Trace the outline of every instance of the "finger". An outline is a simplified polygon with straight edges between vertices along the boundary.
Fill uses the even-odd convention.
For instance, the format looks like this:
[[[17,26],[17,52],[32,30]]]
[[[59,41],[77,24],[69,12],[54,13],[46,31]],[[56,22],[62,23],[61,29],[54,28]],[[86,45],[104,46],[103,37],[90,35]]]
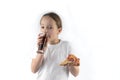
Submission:
[[[42,39],[38,39],[37,43],[43,43],[43,40]]]
[[[39,45],[43,43],[42,39],[38,39],[37,44]]]
[[[36,43],[38,44],[39,47],[40,45],[44,43],[41,42]]]
[[[36,41],[41,42],[43,41],[43,39],[39,39]]]
[[[45,33],[41,33],[37,36],[45,36]]]
[[[68,67],[70,65],[67,64],[63,65]]]
[[[38,36],[37,40],[38,39],[43,39],[44,36]]]
[[[69,63],[68,66],[74,66],[76,64],[72,63]]]

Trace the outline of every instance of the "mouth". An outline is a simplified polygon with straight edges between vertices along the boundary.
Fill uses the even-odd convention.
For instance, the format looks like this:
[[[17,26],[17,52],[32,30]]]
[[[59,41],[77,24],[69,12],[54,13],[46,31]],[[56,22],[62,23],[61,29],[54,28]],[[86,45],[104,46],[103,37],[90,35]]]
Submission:
[[[51,36],[50,38],[50,35],[47,35],[46,39],[47,37],[47,40],[50,40]]]
[[[50,38],[50,36],[47,32],[46,36],[47,34],[47,38]]]

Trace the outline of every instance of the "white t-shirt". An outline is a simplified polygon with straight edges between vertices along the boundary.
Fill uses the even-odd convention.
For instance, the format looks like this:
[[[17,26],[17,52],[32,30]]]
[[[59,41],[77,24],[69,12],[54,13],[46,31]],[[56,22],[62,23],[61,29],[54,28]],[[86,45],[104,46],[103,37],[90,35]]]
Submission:
[[[67,41],[63,41],[61,40],[58,44],[52,45],[48,44],[48,46],[44,54],[44,59],[43,63],[38,72],[38,75],[37,80],[68,80],[69,72],[68,68],[65,66],[60,66],[60,63],[66,59],[69,53],[70,55],[71,51],[71,48],[68,42]]]

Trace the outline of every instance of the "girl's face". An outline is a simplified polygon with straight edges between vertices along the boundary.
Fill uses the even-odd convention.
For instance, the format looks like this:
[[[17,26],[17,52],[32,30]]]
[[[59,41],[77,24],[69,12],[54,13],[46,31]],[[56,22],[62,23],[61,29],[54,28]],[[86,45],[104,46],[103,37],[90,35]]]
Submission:
[[[42,19],[40,23],[41,27],[41,29],[40,27],[41,32],[49,34],[48,35],[48,42],[54,42],[58,40],[58,35],[61,31],[63,29],[59,28],[57,27],[59,26],[57,26],[55,21],[50,17],[49,16],[45,16],[43,17],[42,18]]]

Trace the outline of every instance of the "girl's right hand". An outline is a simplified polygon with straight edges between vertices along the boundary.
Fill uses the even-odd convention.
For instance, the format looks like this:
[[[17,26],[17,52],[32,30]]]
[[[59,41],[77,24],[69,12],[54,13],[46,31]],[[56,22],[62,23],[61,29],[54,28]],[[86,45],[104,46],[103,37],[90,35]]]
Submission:
[[[40,33],[38,36],[37,43],[38,47],[38,49],[40,45],[44,43],[43,38],[45,37],[45,33]],[[45,44],[42,50],[46,49],[44,48],[45,46]]]
[[[42,42],[43,38],[45,34],[44,33],[41,33],[38,35],[37,42],[38,47]]]

